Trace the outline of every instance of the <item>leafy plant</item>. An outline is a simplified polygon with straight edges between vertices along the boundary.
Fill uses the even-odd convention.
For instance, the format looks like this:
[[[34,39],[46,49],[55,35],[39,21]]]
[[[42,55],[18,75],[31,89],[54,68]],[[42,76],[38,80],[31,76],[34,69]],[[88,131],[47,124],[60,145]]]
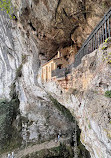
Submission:
[[[11,20],[12,18],[15,19],[15,16],[13,16],[14,11],[13,8],[11,1],[12,0],[1,0],[0,3],[0,7],[1,11],[5,11],[9,16]]]
[[[103,50],[107,49],[107,46],[103,46],[102,49]]]
[[[108,37],[105,41],[105,43],[107,43],[109,39]]]
[[[111,89],[110,91],[106,91],[105,94],[105,96],[111,98]]]
[[[103,44],[102,51],[103,49],[103,53],[102,57],[103,59],[102,60],[107,62],[105,63],[111,64],[111,52],[109,52],[107,51],[108,45],[108,43],[110,40],[108,37]]]

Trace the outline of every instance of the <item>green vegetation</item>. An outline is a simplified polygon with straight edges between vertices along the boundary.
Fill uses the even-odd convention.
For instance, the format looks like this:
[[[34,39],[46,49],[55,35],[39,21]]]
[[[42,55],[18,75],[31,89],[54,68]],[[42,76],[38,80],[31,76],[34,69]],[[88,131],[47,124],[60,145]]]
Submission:
[[[69,121],[74,121],[74,117],[72,115],[69,110],[62,105],[55,99],[51,96],[49,97],[53,104],[65,117],[69,119]]]
[[[104,52],[103,59],[103,61],[106,61],[106,63],[111,64],[111,53]]]
[[[111,89],[110,91],[106,91],[105,94],[105,96],[111,98]]]
[[[102,49],[103,50],[107,49],[107,46],[103,46]]]
[[[16,127],[13,126],[13,122],[16,118],[16,117],[19,112],[18,108],[19,106],[19,101],[17,96],[15,97],[10,101],[3,99],[5,100],[0,100],[0,153],[8,151],[19,146],[21,142],[21,138],[17,131]]]
[[[3,146],[5,142],[6,143],[5,139],[6,140],[8,138],[10,138],[10,132],[12,131],[9,131],[11,125],[13,113],[13,108],[11,103],[6,100],[1,100],[0,103],[0,142],[2,142]]]
[[[15,16],[12,16],[14,12],[13,7],[11,3],[11,0],[1,0],[0,3],[0,7],[1,11],[4,11],[9,15],[10,19],[14,18],[15,20]]]
[[[21,144],[22,139],[20,135],[21,127],[21,123],[20,119],[18,123],[16,127],[16,125],[14,125],[14,121],[16,120],[16,116],[19,115],[19,102],[20,104],[18,97],[18,95],[16,93],[16,86],[14,82],[11,87],[10,96],[11,96],[11,100],[9,101],[6,99],[1,99],[0,102],[0,153],[6,152],[10,150],[10,151],[14,149],[15,148],[19,147]]]
[[[104,41],[103,45],[104,44],[108,43],[109,38],[108,38]],[[108,46],[103,46],[103,49],[107,47]]]
[[[103,61],[106,61],[106,63],[111,64],[111,52],[107,52],[107,50],[106,50],[108,46],[108,44],[110,41],[108,37],[103,44],[102,51],[103,49]]]
[[[22,139],[20,135],[21,125],[21,118],[22,120],[21,116],[17,126],[14,126],[13,123],[16,119],[16,116],[19,115],[19,102],[18,95],[16,93],[16,83],[15,83],[18,78],[22,76],[22,70],[23,64],[22,64],[17,68],[16,73],[16,74],[14,82],[11,86],[10,89],[10,94],[11,100],[9,101],[5,99],[1,100],[0,101],[0,153],[2,153],[10,150],[10,151],[17,147],[21,145],[21,143]],[[24,63],[26,59],[26,55],[22,56],[22,63]]]
[[[105,43],[107,43],[109,38],[108,37],[105,41]]]
[[[104,41],[103,45],[102,50],[105,50],[107,48],[107,44],[109,40],[109,38],[108,38]]]

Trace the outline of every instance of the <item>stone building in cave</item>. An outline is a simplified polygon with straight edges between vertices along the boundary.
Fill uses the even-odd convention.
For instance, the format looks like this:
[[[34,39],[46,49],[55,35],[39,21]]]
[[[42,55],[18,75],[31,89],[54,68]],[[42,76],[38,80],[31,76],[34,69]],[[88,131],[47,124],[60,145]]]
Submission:
[[[70,50],[69,48],[60,49],[62,50],[58,51],[56,55],[50,60],[43,65],[42,66],[42,81],[45,82],[51,81],[54,77],[53,78],[52,71],[55,72],[53,71],[58,71],[59,74],[60,69],[62,70],[64,69],[69,65],[74,62],[74,56],[75,52],[74,54],[74,48],[73,50],[70,46]],[[56,75],[55,76],[56,78]]]

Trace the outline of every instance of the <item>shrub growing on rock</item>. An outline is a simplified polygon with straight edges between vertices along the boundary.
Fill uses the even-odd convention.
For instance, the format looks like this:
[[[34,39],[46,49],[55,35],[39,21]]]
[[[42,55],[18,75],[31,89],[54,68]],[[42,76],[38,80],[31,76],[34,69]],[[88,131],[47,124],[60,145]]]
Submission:
[[[106,91],[105,94],[105,96],[111,98],[111,89],[110,91]]]
[[[0,3],[0,7],[1,11],[5,11],[9,16],[12,20],[13,17],[15,20],[15,16],[12,16],[14,12],[13,7],[11,3],[11,0],[1,0]]]

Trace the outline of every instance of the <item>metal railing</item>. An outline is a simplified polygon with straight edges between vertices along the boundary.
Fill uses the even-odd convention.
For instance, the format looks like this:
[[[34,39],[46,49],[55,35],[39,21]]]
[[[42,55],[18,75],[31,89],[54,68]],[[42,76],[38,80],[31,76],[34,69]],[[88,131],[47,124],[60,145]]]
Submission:
[[[86,40],[78,52],[75,56],[74,67],[77,67],[81,62],[82,57],[92,52],[99,47],[99,45],[103,43],[105,39],[106,39],[111,36],[111,7],[106,14],[105,14],[103,18],[100,22],[95,28],[90,35]]]
[[[52,75],[51,73],[52,77],[53,77],[57,76],[55,77],[58,78],[66,77],[68,73],[69,74],[71,71],[71,69],[69,65],[67,68],[58,69],[60,68],[58,68],[54,70],[52,70]]]
[[[56,78],[66,77],[68,73],[69,75],[70,71],[71,73],[72,67],[77,67],[81,62],[82,57],[83,57],[87,54],[91,53],[92,52],[99,47],[99,45],[103,43],[105,39],[106,39],[111,36],[111,7],[106,14],[105,14],[103,18],[100,22],[95,28],[90,35],[83,44],[79,51],[78,52],[75,56],[75,60],[73,64],[67,66],[69,67],[60,69],[56,68],[58,69],[52,71],[52,77],[56,76]]]
[[[56,76],[56,78],[60,78],[65,76],[65,68],[60,69],[58,68],[52,71],[52,77]]]

